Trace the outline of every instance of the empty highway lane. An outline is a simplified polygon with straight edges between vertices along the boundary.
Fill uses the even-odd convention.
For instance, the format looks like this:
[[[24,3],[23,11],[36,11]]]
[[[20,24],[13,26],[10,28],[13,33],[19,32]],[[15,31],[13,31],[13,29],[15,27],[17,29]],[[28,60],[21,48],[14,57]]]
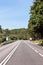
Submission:
[[[35,44],[34,44],[27,40],[19,40],[11,44],[3,46],[4,47],[0,47],[0,65],[43,65],[43,48]]]

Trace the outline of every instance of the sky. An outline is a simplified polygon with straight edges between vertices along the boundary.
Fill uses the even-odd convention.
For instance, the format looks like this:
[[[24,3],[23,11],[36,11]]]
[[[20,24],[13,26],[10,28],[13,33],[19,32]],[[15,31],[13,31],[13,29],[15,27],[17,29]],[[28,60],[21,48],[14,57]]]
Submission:
[[[28,21],[30,17],[30,7],[32,6],[33,2],[33,0],[0,0],[0,26],[1,24],[2,28],[7,29],[5,28],[12,29],[25,28],[29,27],[28,26]]]

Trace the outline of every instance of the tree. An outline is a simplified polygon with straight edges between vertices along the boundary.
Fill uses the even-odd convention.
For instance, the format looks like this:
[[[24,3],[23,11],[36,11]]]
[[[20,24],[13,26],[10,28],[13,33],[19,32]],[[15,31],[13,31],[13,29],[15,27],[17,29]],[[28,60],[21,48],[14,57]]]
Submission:
[[[35,0],[32,6],[31,5],[31,9],[30,14],[31,14],[28,26],[29,30],[32,36],[33,35],[35,37],[43,38],[43,0]]]
[[[0,33],[2,33],[2,28],[0,24]]]
[[[6,34],[4,35],[9,36],[10,32],[10,30],[6,29],[5,32]]]

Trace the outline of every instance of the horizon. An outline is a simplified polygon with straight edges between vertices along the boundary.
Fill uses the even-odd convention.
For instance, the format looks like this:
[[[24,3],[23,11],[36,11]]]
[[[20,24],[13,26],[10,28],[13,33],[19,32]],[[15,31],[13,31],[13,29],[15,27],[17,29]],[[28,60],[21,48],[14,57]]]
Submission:
[[[28,1],[30,0],[24,1],[26,0],[19,0],[21,1],[17,0],[16,1],[12,0],[6,0],[8,1],[4,0],[5,1],[1,0],[0,3],[0,26],[1,24],[2,28],[7,29],[15,29],[24,28],[28,28],[28,21],[30,18],[30,7],[32,6],[33,2],[33,0],[32,0]]]

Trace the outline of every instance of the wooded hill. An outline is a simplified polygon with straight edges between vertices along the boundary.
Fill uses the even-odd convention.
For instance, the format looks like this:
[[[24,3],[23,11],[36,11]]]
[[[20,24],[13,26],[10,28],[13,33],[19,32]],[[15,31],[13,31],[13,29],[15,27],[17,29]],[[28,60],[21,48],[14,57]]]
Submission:
[[[29,37],[28,30],[24,28],[18,29],[11,29],[13,30],[5,29],[6,30],[2,29],[1,25],[0,27],[0,43],[6,41],[6,37],[8,36],[9,40],[19,40],[23,39],[24,40],[29,39]]]

